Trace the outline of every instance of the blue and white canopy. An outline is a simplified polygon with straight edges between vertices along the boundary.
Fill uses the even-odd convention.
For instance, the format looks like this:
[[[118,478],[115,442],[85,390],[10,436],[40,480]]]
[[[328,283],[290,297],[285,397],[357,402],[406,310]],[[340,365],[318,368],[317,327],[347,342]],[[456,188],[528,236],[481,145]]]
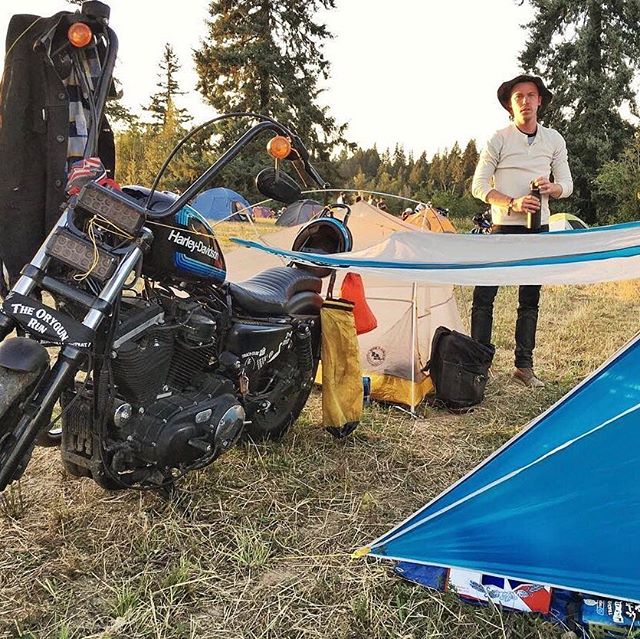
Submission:
[[[447,234],[424,232],[397,232],[379,244],[361,251],[331,255],[293,252],[267,246],[258,242],[233,238],[238,243],[300,262],[345,268],[359,272],[412,281],[424,281],[435,284],[483,285],[534,284],[579,284],[627,279],[640,277],[640,222],[629,223],[589,229],[525,235],[493,235]]]

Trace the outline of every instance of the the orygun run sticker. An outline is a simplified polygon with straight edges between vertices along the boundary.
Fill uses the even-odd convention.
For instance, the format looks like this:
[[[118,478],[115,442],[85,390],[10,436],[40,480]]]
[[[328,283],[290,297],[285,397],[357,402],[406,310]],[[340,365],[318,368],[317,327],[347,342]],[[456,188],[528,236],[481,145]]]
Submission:
[[[16,320],[25,331],[43,344],[68,345],[80,348],[87,348],[91,346],[93,333],[90,329],[74,319],[46,306],[37,300],[12,292],[5,300],[2,307],[5,314]]]

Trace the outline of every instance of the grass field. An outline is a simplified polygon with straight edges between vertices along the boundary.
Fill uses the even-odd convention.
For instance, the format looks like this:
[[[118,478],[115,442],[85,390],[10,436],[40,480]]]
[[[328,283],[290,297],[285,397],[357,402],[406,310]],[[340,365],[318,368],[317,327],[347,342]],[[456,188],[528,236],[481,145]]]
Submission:
[[[465,606],[449,595],[439,595],[404,582],[393,574],[389,563],[368,559],[350,561],[350,552],[389,529],[464,474],[577,383],[634,334],[638,326],[640,284],[635,282],[584,287],[550,287],[543,290],[536,359],[538,372],[549,382],[544,390],[532,392],[510,382],[516,300],[515,289],[503,289],[497,299],[495,340],[499,349],[485,403],[472,413],[458,417],[421,406],[416,420],[392,408],[374,404],[366,410],[362,424],[347,441],[336,441],[320,428],[320,396],[315,391],[301,418],[281,443],[240,446],[208,468],[190,476],[171,502],[149,493],[103,491],[90,481],[72,479],[63,472],[54,449],[38,449],[23,481],[6,494],[0,516],[0,637],[75,638],[218,638],[427,639],[548,638],[561,636],[560,630],[534,617]],[[462,315],[469,317],[470,289],[457,290]]]

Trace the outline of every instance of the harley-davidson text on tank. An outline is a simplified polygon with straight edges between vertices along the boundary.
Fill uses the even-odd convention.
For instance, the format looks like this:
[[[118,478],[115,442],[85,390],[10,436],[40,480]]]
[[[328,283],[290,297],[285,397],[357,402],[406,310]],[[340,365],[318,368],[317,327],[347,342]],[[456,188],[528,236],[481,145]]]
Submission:
[[[194,252],[202,254],[214,260],[218,259],[219,255],[218,251],[207,245],[201,240],[196,241],[192,238],[182,234],[178,230],[173,230],[168,234],[168,239],[174,243],[185,248],[191,252]]]

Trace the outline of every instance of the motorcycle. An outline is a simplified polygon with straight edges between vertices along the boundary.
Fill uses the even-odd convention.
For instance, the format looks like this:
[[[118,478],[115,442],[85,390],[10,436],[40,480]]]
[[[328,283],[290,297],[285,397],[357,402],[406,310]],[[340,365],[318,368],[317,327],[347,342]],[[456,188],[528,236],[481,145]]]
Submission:
[[[474,226],[470,232],[472,234],[490,234],[492,226],[491,210],[489,209],[480,214],[476,214],[473,218],[473,222]]]
[[[180,196],[155,191],[160,174],[151,189],[135,186],[118,190],[90,181],[68,200],[54,228],[7,295],[0,309],[0,492],[23,475],[35,445],[53,434],[52,413],[59,402],[60,452],[64,466],[71,475],[90,478],[106,489],[145,488],[170,489],[177,479],[216,460],[243,436],[258,440],[283,437],[304,407],[315,379],[320,347],[321,278],[312,270],[293,265],[271,268],[240,284],[226,282],[225,258],[210,225],[188,204],[243,148],[267,131],[274,136],[268,144],[276,166],[262,170],[255,182],[263,195],[288,204],[301,196],[300,186],[281,169],[281,161],[291,160],[302,182],[327,187],[311,163],[308,152],[294,131],[268,117],[255,114],[231,114],[217,118],[252,117],[255,123]],[[110,74],[117,46],[115,35],[107,28],[106,69]],[[95,112],[104,108],[104,89]]]

